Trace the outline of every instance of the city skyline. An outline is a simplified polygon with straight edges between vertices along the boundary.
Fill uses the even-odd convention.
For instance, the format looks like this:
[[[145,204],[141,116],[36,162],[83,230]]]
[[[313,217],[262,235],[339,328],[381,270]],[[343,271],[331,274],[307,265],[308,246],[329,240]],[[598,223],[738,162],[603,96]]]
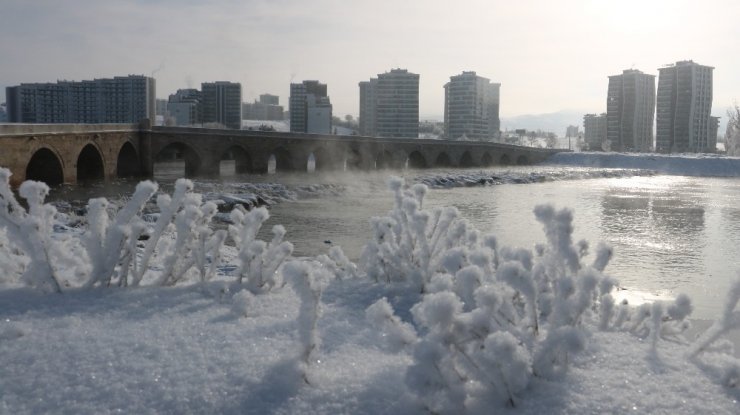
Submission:
[[[599,113],[606,110],[606,90],[609,75],[633,67],[653,76],[666,63],[689,59],[716,67],[714,114],[722,116],[740,95],[740,60],[730,47],[740,31],[733,19],[740,7],[732,1],[718,0],[695,4],[687,1],[609,2],[569,0],[555,3],[532,1],[518,3],[463,1],[450,8],[447,4],[413,1],[400,4],[383,1],[345,3],[327,0],[304,2],[289,0],[276,2],[219,0],[206,3],[173,0],[102,2],[75,0],[66,2],[8,0],[0,9],[0,87],[61,79],[80,80],[126,74],[140,74],[156,78],[158,97],[162,99],[182,88],[197,87],[200,83],[224,80],[243,84],[243,101],[250,102],[266,91],[287,98],[291,82],[317,78],[328,84],[335,115],[359,114],[358,82],[390,68],[404,68],[420,75],[420,119],[443,119],[444,85],[451,75],[467,70],[485,74],[494,82],[501,83],[501,117],[568,110]]]

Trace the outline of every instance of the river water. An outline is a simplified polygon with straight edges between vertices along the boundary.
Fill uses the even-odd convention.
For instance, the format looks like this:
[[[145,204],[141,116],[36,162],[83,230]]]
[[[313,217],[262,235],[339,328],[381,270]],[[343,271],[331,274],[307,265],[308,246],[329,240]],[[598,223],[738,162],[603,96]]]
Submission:
[[[599,241],[611,244],[616,252],[606,272],[618,279],[632,303],[656,298],[669,300],[679,293],[689,293],[695,304],[694,318],[714,319],[719,313],[728,287],[740,268],[740,203],[740,179],[672,176],[622,170],[535,166],[515,168],[493,168],[485,170],[436,170],[359,173],[339,172],[328,175],[317,173],[228,176],[222,178],[196,181],[196,191],[218,195],[238,193],[243,183],[278,183],[283,190],[301,188],[292,197],[270,207],[271,218],[263,230],[265,240],[272,224],[283,224],[287,230],[286,239],[294,243],[296,256],[324,254],[330,245],[340,245],[350,258],[357,260],[364,244],[371,236],[369,218],[387,213],[392,204],[392,195],[386,190],[386,182],[391,173],[403,177],[410,183],[421,181],[439,183],[439,178],[466,175],[506,178],[493,185],[472,185],[456,187],[435,187],[427,194],[424,207],[454,206],[481,231],[496,234],[500,245],[529,247],[544,240],[544,233],[531,212],[537,204],[546,203],[573,209],[575,213],[575,240],[586,239],[594,249]],[[130,192],[133,183],[120,182],[114,185],[64,188],[53,197],[67,199],[83,199],[102,195],[113,198]],[[159,171],[155,178],[166,189],[179,174],[177,170]],[[332,185],[328,187],[312,188],[317,184]]]

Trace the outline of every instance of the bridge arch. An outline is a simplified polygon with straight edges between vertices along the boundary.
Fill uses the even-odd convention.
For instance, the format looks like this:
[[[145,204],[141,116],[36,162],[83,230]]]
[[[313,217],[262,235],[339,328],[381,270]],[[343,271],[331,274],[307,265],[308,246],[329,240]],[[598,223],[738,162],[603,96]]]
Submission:
[[[116,169],[117,169],[116,174],[118,178],[141,176],[142,172],[140,159],[134,146],[130,141],[126,141],[119,150],[117,158]]]
[[[360,153],[357,149],[351,148],[347,150],[345,157],[345,168],[349,170],[349,169],[356,170],[362,168],[362,158]]]
[[[519,155],[521,156],[517,157],[516,164],[519,165],[528,165],[529,163],[528,158],[524,155]]]
[[[184,172],[185,176],[190,177],[197,175],[200,172],[201,160],[196,151],[188,145],[181,142],[173,142],[161,149],[154,158],[155,164],[159,163],[161,164],[177,162],[184,162]]]
[[[407,167],[412,169],[425,168],[427,167],[427,162],[423,155],[418,151],[413,151],[408,155],[407,162]]]
[[[314,159],[314,171],[324,171],[330,169],[332,166],[332,161],[327,150],[322,147],[314,149],[310,155],[313,155]]]
[[[102,155],[96,146],[92,144],[88,144],[83,147],[77,158],[76,165],[76,175],[77,183],[96,180],[101,180],[105,178],[105,170]]]
[[[252,159],[249,153],[243,148],[237,145],[233,145],[225,150],[219,157],[219,171],[224,170],[224,161],[228,162],[233,160],[235,172],[237,174],[244,174],[251,173],[253,169]]]
[[[509,155],[507,154],[503,154],[500,159],[499,164],[506,166],[510,165],[511,164],[511,160]]]
[[[64,183],[64,173],[61,158],[52,150],[45,147],[41,147],[33,153],[26,167],[25,179],[44,182],[50,186],[56,186]]]
[[[489,152],[485,152],[481,158],[481,166],[488,167],[492,165],[493,163],[493,159]]]
[[[452,162],[450,156],[445,152],[440,152],[437,156],[434,165],[436,167],[450,167],[452,166]]]
[[[463,168],[474,167],[475,165],[471,154],[469,151],[465,151],[461,156],[458,165]]]
[[[274,149],[271,153],[270,158],[268,161],[268,172],[281,172],[290,171],[294,169],[290,152],[281,146]],[[269,170],[272,166],[272,171]]]
[[[375,169],[387,169],[395,167],[393,161],[393,156],[391,152],[387,150],[383,150],[377,154],[375,161]]]

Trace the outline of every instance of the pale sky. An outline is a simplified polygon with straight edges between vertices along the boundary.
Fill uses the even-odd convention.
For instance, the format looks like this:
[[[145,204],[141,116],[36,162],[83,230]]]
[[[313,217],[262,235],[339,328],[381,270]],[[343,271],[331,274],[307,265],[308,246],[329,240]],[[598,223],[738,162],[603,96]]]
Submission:
[[[468,69],[501,84],[501,116],[569,111],[605,112],[608,77],[631,67],[657,76],[659,66],[687,59],[715,67],[713,114],[720,115],[740,97],[740,0],[613,0],[609,1],[461,0],[452,1],[414,0],[55,0],[0,0],[0,101],[4,101],[4,87],[25,82],[46,82],[60,79],[79,80],[133,74],[153,75],[157,81],[157,96],[164,99],[179,88],[200,87],[200,82],[229,81],[242,83],[244,101],[250,102],[263,93],[277,94],[287,108],[290,83],[314,78],[327,84],[335,115],[358,114],[358,83],[398,66],[420,75],[420,113],[423,118],[442,118],[444,97],[443,86],[451,76]]]

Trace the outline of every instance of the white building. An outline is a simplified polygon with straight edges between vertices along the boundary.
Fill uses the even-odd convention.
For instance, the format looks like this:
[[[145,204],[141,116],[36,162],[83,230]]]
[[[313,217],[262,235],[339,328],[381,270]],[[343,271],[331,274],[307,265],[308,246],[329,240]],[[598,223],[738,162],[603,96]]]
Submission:
[[[405,69],[393,69],[389,72],[378,74],[378,78],[372,78],[368,81],[360,82],[360,135],[401,138],[418,138],[419,134],[419,75],[409,72]]]
[[[630,69],[619,75],[609,76],[607,103],[607,138],[613,151],[649,152],[653,150],[653,124],[655,109],[655,76]]]
[[[471,140],[488,141],[498,137],[500,125],[499,113],[500,99],[500,83],[491,83],[488,78],[478,76],[472,71],[466,71],[459,75],[449,77],[451,81],[444,85],[445,91],[445,109],[444,114],[445,136],[450,139],[457,139],[463,137]]]
[[[201,92],[196,89],[179,89],[176,93],[170,95],[167,104],[167,111],[169,119],[177,126],[186,126],[202,123],[201,108],[201,102],[202,96]]]
[[[291,132],[311,133],[320,134],[331,134],[332,128],[332,106],[329,98],[327,94],[327,84],[322,84],[316,80],[307,80],[300,83],[292,83],[290,87],[291,92],[289,101],[290,129]]]

